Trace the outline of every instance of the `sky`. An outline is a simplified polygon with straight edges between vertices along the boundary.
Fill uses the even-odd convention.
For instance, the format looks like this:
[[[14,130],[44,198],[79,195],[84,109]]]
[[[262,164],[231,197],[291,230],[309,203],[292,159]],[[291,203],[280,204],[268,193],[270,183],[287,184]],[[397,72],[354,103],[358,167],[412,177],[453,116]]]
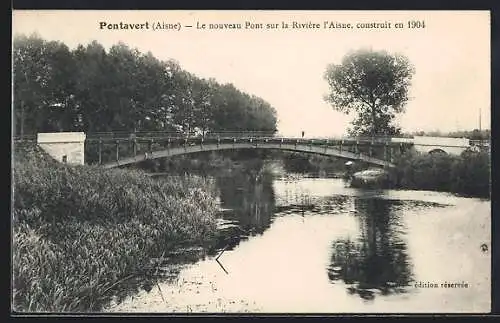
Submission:
[[[219,83],[232,83],[242,91],[259,96],[271,104],[277,110],[279,134],[297,136],[303,130],[307,136],[323,137],[344,135],[353,116],[336,112],[323,98],[328,92],[328,85],[323,76],[328,64],[339,64],[344,56],[352,50],[368,48],[402,54],[408,57],[416,69],[410,90],[410,100],[397,120],[404,131],[430,131],[439,130],[443,132],[478,128],[480,111],[482,129],[490,129],[490,11],[240,11],[113,11],[13,10],[13,35],[36,33],[44,39],[62,41],[71,48],[96,40],[108,49],[113,45],[122,42],[145,53],[149,51],[160,60],[176,59],[185,70],[204,78],[214,77]],[[127,30],[100,28],[101,23],[120,24],[144,24],[143,29]],[[241,24],[243,29],[208,29],[210,24]],[[352,28],[324,28],[324,21],[352,24]],[[358,24],[390,23],[392,28],[358,28]],[[302,24],[318,24],[319,28],[292,28],[293,21]],[[153,29],[158,23],[176,25],[176,29]],[[419,22],[421,28],[408,28],[409,21]],[[266,23],[277,23],[280,28],[266,29]],[[262,24],[262,28],[244,28],[249,24]],[[395,23],[401,23],[405,28],[395,28]],[[287,22],[290,28],[283,28],[282,22]]]

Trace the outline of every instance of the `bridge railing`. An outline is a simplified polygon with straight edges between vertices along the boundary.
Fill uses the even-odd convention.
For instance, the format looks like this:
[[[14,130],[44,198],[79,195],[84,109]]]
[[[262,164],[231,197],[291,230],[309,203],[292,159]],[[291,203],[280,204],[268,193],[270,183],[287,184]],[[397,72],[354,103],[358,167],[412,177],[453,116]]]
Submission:
[[[168,145],[174,146],[179,145],[207,144],[217,142],[222,143],[248,141],[255,143],[266,143],[305,144],[315,146],[319,145],[323,146],[348,145],[372,145],[377,146],[391,144],[411,144],[411,138],[398,138],[385,136],[367,137],[369,136],[347,137],[332,137],[310,138],[283,136],[275,132],[267,131],[226,131],[208,132],[203,135],[189,136],[183,133],[176,132],[154,131],[144,131],[132,133],[123,131],[121,132],[100,132],[88,133],[86,136],[87,143],[95,143],[102,142],[103,144],[110,143],[145,143],[153,145],[157,143],[163,146]],[[38,135],[31,134],[27,135],[14,137],[14,143],[25,142],[36,142]]]
[[[225,142],[229,140],[233,141],[248,140],[252,140],[255,142],[270,142],[297,143],[313,145],[355,144],[376,144],[374,145],[399,143],[404,144],[412,144],[412,138],[381,136],[371,137],[367,136],[349,137],[345,136],[333,137],[319,137],[315,138],[309,137],[304,138],[300,137],[284,136],[272,131],[214,131],[196,135],[188,135],[184,133],[176,132],[172,131],[168,132],[164,131],[142,131],[133,133],[122,131],[116,132],[101,132],[87,133],[86,138],[87,142],[117,142],[131,141],[135,140],[139,142],[144,141],[165,141],[169,140],[173,144],[210,142],[221,141]],[[37,134],[28,134],[28,135],[12,137],[14,142],[36,142],[37,138]]]
[[[177,138],[188,139],[205,138],[209,139],[214,138],[225,138],[229,137],[233,138],[268,137],[275,137],[276,133],[272,131],[209,131],[202,133],[187,133],[171,131],[141,131],[139,132],[100,132],[88,133],[86,137],[93,139],[99,138],[106,139],[111,139],[118,138],[116,139],[137,138]]]

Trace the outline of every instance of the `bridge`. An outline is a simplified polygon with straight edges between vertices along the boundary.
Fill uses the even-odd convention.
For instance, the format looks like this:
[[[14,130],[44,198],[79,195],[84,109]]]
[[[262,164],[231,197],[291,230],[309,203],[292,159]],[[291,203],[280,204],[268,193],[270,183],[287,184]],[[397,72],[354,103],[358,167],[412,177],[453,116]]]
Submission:
[[[354,161],[362,161],[372,165],[387,167],[394,167],[393,161],[396,154],[413,147],[417,151],[424,153],[432,153],[436,152],[454,154],[458,154],[471,147],[469,140],[463,138],[429,137],[398,138],[392,137],[359,137],[323,138],[282,137],[267,133],[253,132],[224,132],[207,134],[203,136],[185,136],[173,133],[153,132],[117,133],[95,133],[87,135],[83,133],[41,133],[37,135],[37,144],[56,159],[64,162],[81,164],[93,162],[107,168],[111,168],[133,164],[148,160],[209,151],[216,151],[242,149],[271,149],[305,153],[309,153],[342,158]]]
[[[246,140],[239,138],[229,138],[229,142],[222,140],[215,142],[211,140],[205,140],[200,143],[195,143],[189,142],[185,145],[174,147],[167,146],[164,150],[147,152],[130,157],[119,158],[115,161],[109,162],[102,164],[106,168],[111,168],[139,162],[149,159],[161,158],[206,151],[226,150],[237,149],[273,149],[290,151],[308,153],[344,158],[350,160],[361,160],[370,164],[387,167],[393,167],[394,165],[388,161],[379,159],[362,153],[357,150],[355,145],[354,152],[346,149],[348,142],[340,143],[330,142],[311,139],[303,140],[295,140],[288,138],[262,138],[258,139],[250,138]]]

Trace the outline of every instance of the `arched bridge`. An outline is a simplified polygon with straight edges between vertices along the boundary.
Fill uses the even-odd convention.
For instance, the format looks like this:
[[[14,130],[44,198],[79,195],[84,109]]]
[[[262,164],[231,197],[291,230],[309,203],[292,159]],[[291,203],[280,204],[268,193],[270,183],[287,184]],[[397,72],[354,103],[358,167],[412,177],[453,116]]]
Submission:
[[[373,165],[388,167],[394,166],[391,162],[394,151],[408,144],[399,142],[391,142],[391,138],[383,137],[357,138],[342,138],[338,139],[326,138],[311,138],[279,137],[250,133],[223,133],[204,136],[184,137],[161,134],[157,134],[153,136],[138,134],[115,136],[105,136],[98,134],[94,134],[86,138],[86,146],[93,145],[97,154],[93,157],[100,164],[107,168],[117,167],[154,159],[201,152],[241,149],[271,149],[322,155],[343,158],[349,160],[360,160]]]
[[[437,151],[453,154],[458,154],[471,147],[469,140],[462,138],[430,137],[397,138],[391,137],[370,137],[324,138],[280,137],[274,135],[251,132],[233,133],[215,133],[202,136],[186,136],[178,134],[160,132],[134,133],[95,133],[87,135],[81,132],[60,132],[56,133],[40,133],[36,135],[36,143],[57,160],[73,164],[98,164],[110,168],[137,163],[145,160],[168,157],[199,152],[238,149],[269,149],[309,153],[362,161],[375,165],[387,167],[393,167],[394,156],[410,148],[422,153],[431,153]],[[21,138],[20,141],[35,140],[34,138]]]
[[[343,148],[342,144],[333,146],[334,142],[329,144],[325,142],[316,140],[292,140],[284,138],[276,138],[256,139],[252,138],[244,140],[233,138],[233,142],[215,142],[208,140],[198,144],[191,143],[186,145],[174,147],[170,147],[160,150],[146,152],[129,157],[118,158],[117,160],[102,164],[105,168],[111,168],[140,162],[145,160],[169,157],[199,152],[210,151],[238,149],[272,149],[299,152],[308,153],[344,158],[350,160],[361,160],[370,164],[387,167],[395,167],[390,161],[384,160],[359,152],[347,150],[352,144],[345,143]]]

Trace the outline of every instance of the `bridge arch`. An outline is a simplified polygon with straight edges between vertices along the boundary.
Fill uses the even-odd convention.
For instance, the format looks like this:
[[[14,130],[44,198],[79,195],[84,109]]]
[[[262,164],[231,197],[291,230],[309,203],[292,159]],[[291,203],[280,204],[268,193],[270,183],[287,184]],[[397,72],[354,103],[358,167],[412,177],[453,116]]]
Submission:
[[[415,136],[413,140],[414,148],[417,151],[424,154],[434,153],[440,150],[441,151],[451,155],[459,155],[468,148],[470,147],[470,143],[468,139],[464,138],[435,137],[425,136]]]
[[[393,163],[362,154],[356,153],[330,146],[322,146],[303,143],[286,143],[264,142],[255,143],[245,142],[234,142],[232,143],[215,143],[169,148],[137,155],[133,157],[126,157],[122,158],[117,161],[110,162],[103,165],[106,168],[112,168],[137,163],[142,161],[188,154],[200,152],[239,149],[269,149],[309,153],[342,158],[350,160],[361,160],[370,164],[381,166],[394,167]]]
[[[448,153],[444,150],[440,148],[436,148],[431,150],[427,153],[430,154],[440,154],[447,155]]]
[[[415,145],[414,148],[417,151],[423,154],[434,154],[439,153],[451,155],[459,155],[463,152],[469,148],[469,147],[444,146],[431,145],[425,146],[421,146]]]

